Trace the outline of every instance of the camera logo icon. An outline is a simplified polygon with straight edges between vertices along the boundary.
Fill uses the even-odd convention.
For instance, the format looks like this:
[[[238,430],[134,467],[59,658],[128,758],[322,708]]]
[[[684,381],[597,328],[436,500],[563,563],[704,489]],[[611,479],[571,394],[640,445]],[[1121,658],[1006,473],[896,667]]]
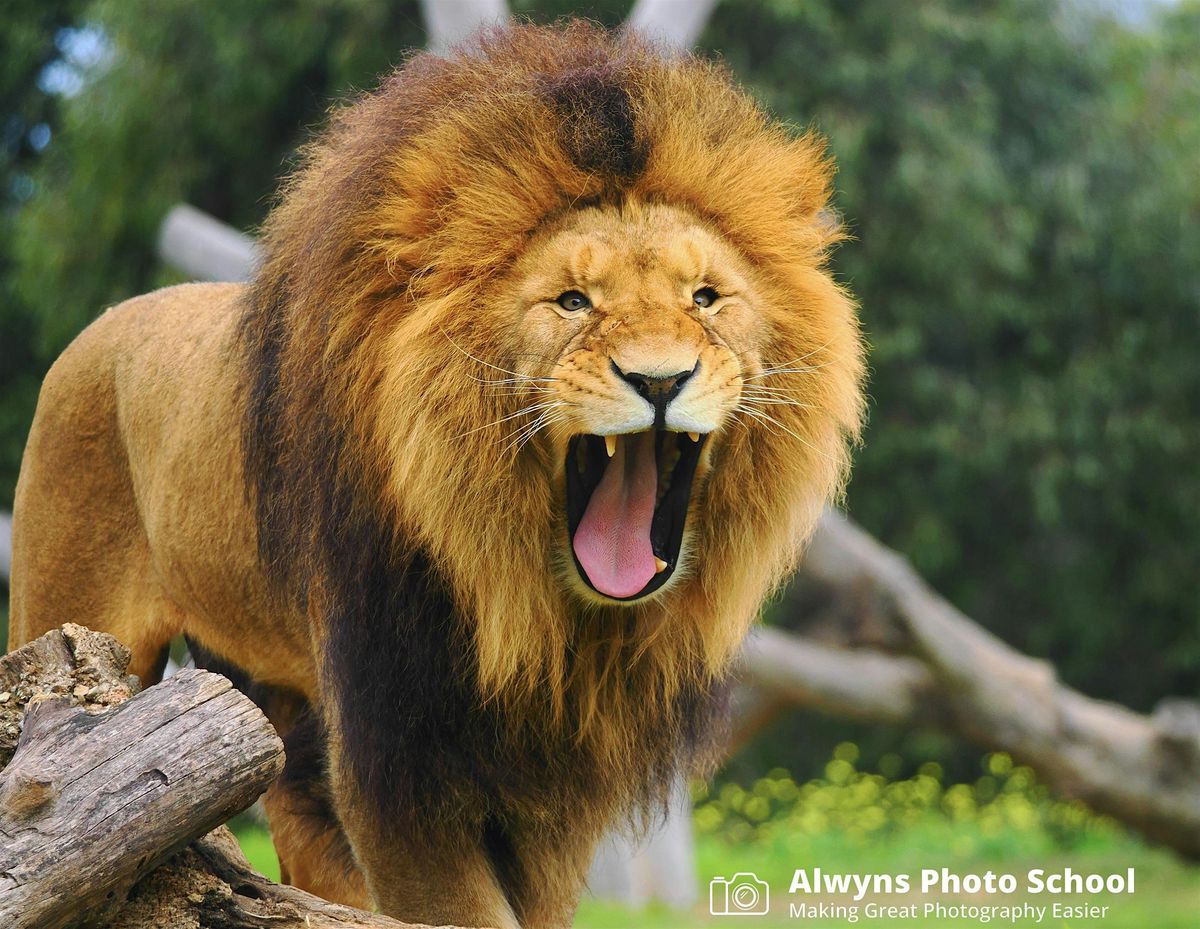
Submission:
[[[738,872],[732,878],[714,877],[710,882],[710,914],[716,916],[762,916],[769,912],[769,885],[750,872]]]

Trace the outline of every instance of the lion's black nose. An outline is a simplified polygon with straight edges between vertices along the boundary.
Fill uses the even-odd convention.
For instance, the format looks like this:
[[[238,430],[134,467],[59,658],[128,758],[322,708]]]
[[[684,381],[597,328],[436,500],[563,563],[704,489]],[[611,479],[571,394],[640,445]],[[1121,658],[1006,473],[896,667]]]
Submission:
[[[637,372],[625,372],[614,362],[610,360],[611,369],[620,378],[633,386],[639,395],[648,401],[655,410],[656,427],[661,428],[664,423],[667,405],[681,392],[685,384],[694,374],[698,367],[698,363],[690,370],[662,376],[649,375]]]

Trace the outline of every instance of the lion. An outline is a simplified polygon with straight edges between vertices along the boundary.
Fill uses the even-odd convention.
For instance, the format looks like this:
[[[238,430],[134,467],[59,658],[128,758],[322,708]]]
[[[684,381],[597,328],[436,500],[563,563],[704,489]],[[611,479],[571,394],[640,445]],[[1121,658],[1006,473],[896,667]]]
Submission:
[[[841,234],[829,207],[832,167],[821,139],[774,122],[720,66],[582,23],[494,29],[445,57],[418,53],[373,91],[340,110],[306,152],[265,223],[262,260],[250,284],[181,284],[108,309],[71,344],[46,376],[20,474],[13,525],[12,645],[71,619],[114,634],[133,650],[133,670],[148,684],[160,679],[170,641],[185,635],[198,664],[225,672],[258,701],[284,738],[288,764],[265,800],[284,879],[326,897],[418,923],[506,927],[569,926],[597,842],[614,825],[652,820],[677,778],[711,756],[732,663],[765,598],[793,566],[824,505],[842,491],[863,414],[864,351],[853,300],[831,275],[827,258]]]

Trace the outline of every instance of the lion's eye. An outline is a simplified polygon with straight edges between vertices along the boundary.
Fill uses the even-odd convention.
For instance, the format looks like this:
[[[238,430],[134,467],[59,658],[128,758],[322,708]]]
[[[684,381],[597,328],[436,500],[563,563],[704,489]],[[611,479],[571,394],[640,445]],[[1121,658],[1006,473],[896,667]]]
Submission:
[[[715,289],[711,287],[705,287],[696,291],[693,295],[693,301],[696,306],[703,309],[709,308],[719,299],[719,295]]]
[[[569,290],[560,295],[555,302],[564,310],[571,312],[580,312],[588,309],[592,306],[591,302],[587,296],[581,292],[576,290]]]

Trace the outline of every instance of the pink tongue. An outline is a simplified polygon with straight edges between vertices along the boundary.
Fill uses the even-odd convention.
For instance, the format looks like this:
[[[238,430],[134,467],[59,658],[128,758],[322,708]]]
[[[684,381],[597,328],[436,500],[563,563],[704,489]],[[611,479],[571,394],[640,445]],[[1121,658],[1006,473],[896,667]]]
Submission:
[[[656,573],[655,558],[651,545],[650,534],[657,489],[657,469],[654,444],[655,432],[651,430],[631,436],[622,436],[617,453],[607,466],[604,475],[593,493],[573,540],[574,551],[590,582],[597,591],[615,598],[631,597],[641,591]]]

